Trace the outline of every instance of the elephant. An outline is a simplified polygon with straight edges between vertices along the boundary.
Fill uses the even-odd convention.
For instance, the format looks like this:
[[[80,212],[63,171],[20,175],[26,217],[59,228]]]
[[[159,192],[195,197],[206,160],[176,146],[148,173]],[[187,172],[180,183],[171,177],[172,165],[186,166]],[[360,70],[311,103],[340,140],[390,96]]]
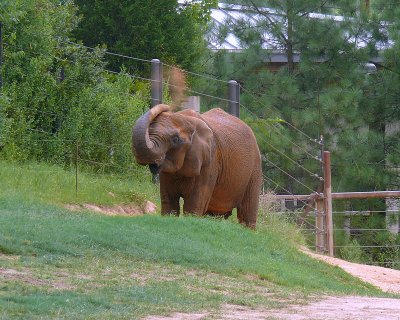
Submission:
[[[180,215],[180,198],[184,199],[183,210],[185,214],[221,216],[226,218],[231,215],[233,209],[237,207],[237,218],[241,224],[254,229],[256,226],[262,177],[260,152],[254,135],[250,127],[238,118],[231,115],[219,108],[212,109],[202,114],[190,109],[176,112],[171,112],[171,107],[165,104],[158,104],[141,116],[136,122],[132,130],[132,150],[138,164],[151,166],[153,172],[158,170],[160,181],[161,215]]]

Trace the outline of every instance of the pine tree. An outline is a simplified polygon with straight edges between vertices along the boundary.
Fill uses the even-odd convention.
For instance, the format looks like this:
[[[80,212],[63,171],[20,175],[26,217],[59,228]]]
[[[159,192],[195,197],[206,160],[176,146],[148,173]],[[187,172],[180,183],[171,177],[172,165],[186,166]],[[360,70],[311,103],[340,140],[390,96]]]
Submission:
[[[382,61],[377,67],[381,70],[367,83],[369,95],[366,95],[366,103],[369,113],[375,115],[367,119],[371,129],[375,131],[380,137],[380,149],[383,155],[383,164],[387,165],[390,174],[387,183],[387,187],[395,189],[400,189],[400,174],[398,170],[400,163],[400,57],[400,19],[400,10],[396,1],[374,1],[371,6],[370,19],[371,23],[375,28],[376,40],[374,44],[374,48],[385,47],[381,55]]]
[[[226,77],[238,79],[243,85],[242,104],[263,119],[283,118],[286,122],[268,120],[259,134],[262,150],[269,159],[308,187],[284,175],[272,163],[265,162],[265,173],[282,187],[279,192],[289,191],[294,193],[309,192],[317,186],[319,182],[310,178],[311,173],[318,173],[320,164],[310,158],[319,154],[319,146],[314,144],[304,135],[293,129],[292,125],[305,133],[312,138],[324,137],[326,149],[332,151],[334,188],[342,191],[374,189],[378,183],[372,179],[377,173],[369,170],[361,171],[360,167],[365,168],[368,162],[380,161],[384,156],[370,148],[378,143],[379,137],[369,129],[369,124],[364,114],[366,84],[374,77],[367,74],[364,67],[369,60],[377,54],[378,37],[373,37],[374,29],[365,6],[356,6],[354,1],[327,1],[305,0],[267,1],[245,0],[240,2],[244,7],[239,18],[228,20],[221,30],[222,38],[231,32],[239,39],[243,50],[238,53],[228,53],[222,58],[220,53],[219,62],[227,61],[232,65],[225,69]],[[286,60],[278,70],[274,70],[269,60],[276,54],[282,54]]]
[[[242,104],[249,109],[247,120],[256,131],[263,156],[266,187],[273,189],[278,193],[309,193],[311,189],[317,189],[318,181],[310,179],[310,172],[318,172],[319,163],[309,158],[318,153],[318,146],[313,145],[298,129],[311,137],[324,136],[325,148],[331,151],[332,163],[332,191],[369,191],[399,188],[400,138],[400,37],[400,10],[396,1],[329,1],[307,0],[266,1],[242,0],[241,14],[230,13],[237,18],[228,20],[220,30],[222,39],[231,33],[238,38],[243,49],[237,53],[218,53],[218,70],[222,70],[224,77],[238,79],[243,85]],[[336,235],[336,240],[342,244],[376,246],[362,251],[362,256],[368,261],[389,262],[398,261],[398,250],[381,250],[378,246],[399,243],[400,237],[386,232],[368,232],[360,233],[357,238],[349,238]],[[339,204],[343,209],[362,210],[382,210],[382,213],[369,218],[363,217],[351,218],[352,228],[382,229],[386,227],[385,214],[386,204],[384,200],[362,200]],[[287,59],[280,68],[275,68],[269,58],[281,54]],[[221,63],[227,61],[230,65],[224,69]],[[228,13],[236,7],[227,7]]]

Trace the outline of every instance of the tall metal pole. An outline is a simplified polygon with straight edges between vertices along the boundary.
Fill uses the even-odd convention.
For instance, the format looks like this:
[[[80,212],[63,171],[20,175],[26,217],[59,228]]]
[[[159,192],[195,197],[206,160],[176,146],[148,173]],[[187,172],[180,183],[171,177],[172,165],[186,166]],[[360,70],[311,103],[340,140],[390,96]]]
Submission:
[[[151,107],[153,107],[158,104],[161,104],[163,100],[163,95],[162,74],[162,64],[159,59],[152,59],[151,62]]]
[[[333,224],[332,203],[332,199],[331,176],[331,171],[330,152],[325,150],[323,154],[324,168],[324,203],[326,218],[326,227],[327,237],[328,253],[330,256],[334,256],[333,231]]]
[[[238,82],[234,80],[230,80],[228,83],[228,87],[229,91],[228,96],[229,113],[239,118],[240,116],[240,112],[239,108],[240,104],[240,88]]]
[[[321,176],[324,177],[324,172],[325,174],[324,168],[324,164],[323,160],[325,148],[324,150],[324,137],[321,133],[319,142],[320,148],[320,153],[321,167],[320,165]]]
[[[151,108],[163,102],[163,86],[162,81],[163,75],[162,64],[159,59],[152,59],[151,62]],[[159,183],[159,167],[155,164],[149,164],[149,168],[152,174],[152,183]]]

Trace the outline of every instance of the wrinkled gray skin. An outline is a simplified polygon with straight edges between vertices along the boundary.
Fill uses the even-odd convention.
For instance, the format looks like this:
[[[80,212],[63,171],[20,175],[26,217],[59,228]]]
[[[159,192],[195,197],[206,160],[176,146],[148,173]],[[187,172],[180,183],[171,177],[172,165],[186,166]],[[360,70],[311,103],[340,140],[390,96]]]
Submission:
[[[192,110],[186,110],[173,113],[168,105],[161,104],[154,107],[138,119],[132,131],[132,144],[134,156],[139,164],[156,166],[160,173],[160,190],[162,206],[161,214],[180,214],[179,198],[184,198],[183,212],[199,215],[210,214],[227,218],[231,213],[233,208],[237,208],[237,214],[239,222],[251,228],[255,228],[256,224],[261,184],[262,179],[260,153],[253,132],[244,122],[220,109],[213,109],[201,115]]]

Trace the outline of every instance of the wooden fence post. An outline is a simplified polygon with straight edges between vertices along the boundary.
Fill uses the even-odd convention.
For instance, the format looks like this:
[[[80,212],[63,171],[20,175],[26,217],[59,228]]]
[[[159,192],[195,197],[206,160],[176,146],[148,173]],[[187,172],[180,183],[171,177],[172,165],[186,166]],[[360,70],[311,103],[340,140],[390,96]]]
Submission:
[[[333,231],[333,225],[332,204],[332,200],[331,177],[331,171],[330,152],[325,150],[323,154],[324,172],[324,206],[326,226],[327,240],[327,247],[329,256],[334,256]]]
[[[324,211],[324,200],[321,198],[317,198],[315,204],[316,202],[316,219],[315,223],[316,231],[316,251],[321,253],[325,252],[325,238]]]

